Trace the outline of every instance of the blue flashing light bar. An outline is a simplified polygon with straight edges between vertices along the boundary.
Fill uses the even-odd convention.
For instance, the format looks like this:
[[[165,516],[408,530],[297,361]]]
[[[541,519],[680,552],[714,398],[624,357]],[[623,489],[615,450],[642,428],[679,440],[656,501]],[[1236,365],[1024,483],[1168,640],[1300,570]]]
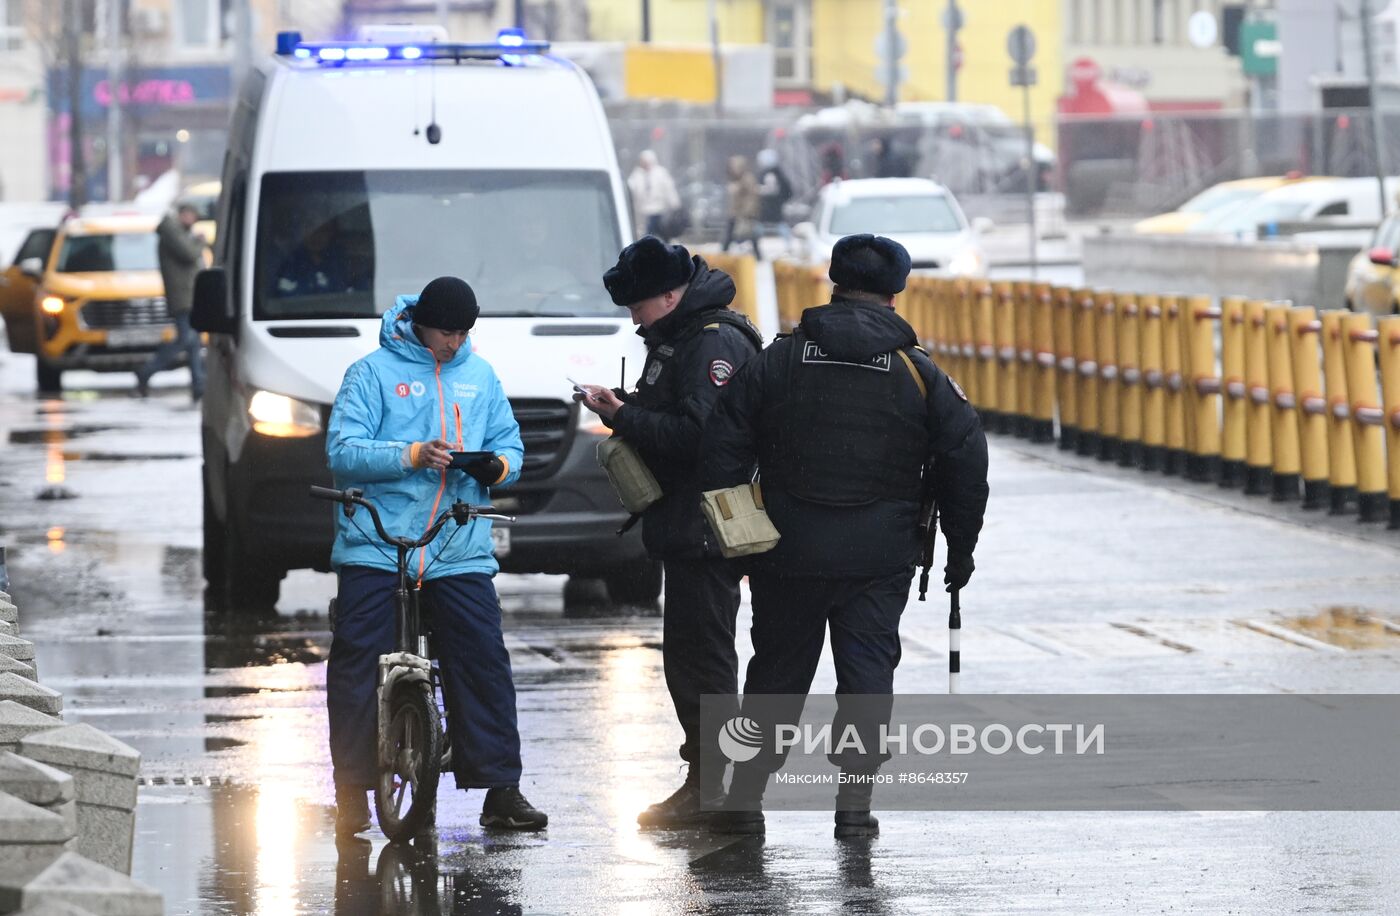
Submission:
[[[429,44],[396,45],[361,42],[303,42],[298,32],[282,32],[277,35],[277,54],[318,63],[336,65],[364,62],[438,60],[500,60],[508,64],[520,64],[528,55],[543,55],[549,51],[550,42],[527,39],[522,29],[502,29],[495,43],[456,43],[436,42]]]

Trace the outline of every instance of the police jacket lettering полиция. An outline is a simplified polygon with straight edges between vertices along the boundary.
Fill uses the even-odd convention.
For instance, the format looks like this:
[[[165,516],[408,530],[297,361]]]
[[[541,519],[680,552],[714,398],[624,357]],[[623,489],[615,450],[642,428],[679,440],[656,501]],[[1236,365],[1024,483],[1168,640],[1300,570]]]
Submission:
[[[728,308],[736,289],[729,275],[710,269],[700,257],[693,258],[694,273],[686,293],[673,311],[638,333],[645,338],[648,355],[635,391],[625,396],[625,402],[609,425],[636,449],[658,481],[664,495],[643,513],[643,541],[653,558],[720,557],[718,546],[701,513],[697,463],[701,432],[718,397],[738,369],[762,347],[762,337],[744,317]]]
[[[754,559],[760,567],[791,575],[849,577],[888,575],[913,565],[918,555],[919,506],[924,489],[923,468],[932,461],[928,484],[937,500],[950,551],[971,553],[976,544],[987,497],[987,451],[978,416],[959,389],[916,345],[914,329],[886,305],[838,297],[831,304],[807,310],[794,334],[777,341],[740,371],[711,416],[703,441],[702,490],[743,484],[756,459],[766,508],[782,539],[773,550]]]

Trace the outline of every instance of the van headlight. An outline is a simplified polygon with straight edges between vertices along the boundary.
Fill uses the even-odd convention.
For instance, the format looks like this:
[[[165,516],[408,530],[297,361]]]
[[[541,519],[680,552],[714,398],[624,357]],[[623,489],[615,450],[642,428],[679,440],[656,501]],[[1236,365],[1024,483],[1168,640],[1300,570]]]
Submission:
[[[257,390],[249,401],[248,411],[254,431],[266,436],[282,438],[299,438],[313,436],[321,432],[321,414],[318,406],[267,391]]]
[[[956,276],[979,276],[983,273],[985,265],[985,257],[979,249],[972,247],[963,249],[950,260],[947,269],[950,274]]]

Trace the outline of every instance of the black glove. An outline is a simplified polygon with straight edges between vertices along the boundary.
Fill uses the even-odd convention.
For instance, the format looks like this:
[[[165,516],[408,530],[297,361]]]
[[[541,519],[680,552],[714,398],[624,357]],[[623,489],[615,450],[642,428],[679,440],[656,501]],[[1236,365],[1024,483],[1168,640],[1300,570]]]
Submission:
[[[944,580],[947,587],[946,591],[950,593],[956,590],[960,590],[966,586],[974,572],[975,566],[972,555],[968,554],[950,552],[947,561]]]
[[[482,485],[489,487],[501,479],[506,469],[505,463],[498,457],[494,456],[489,459],[480,459],[467,463],[464,467],[465,472]]]

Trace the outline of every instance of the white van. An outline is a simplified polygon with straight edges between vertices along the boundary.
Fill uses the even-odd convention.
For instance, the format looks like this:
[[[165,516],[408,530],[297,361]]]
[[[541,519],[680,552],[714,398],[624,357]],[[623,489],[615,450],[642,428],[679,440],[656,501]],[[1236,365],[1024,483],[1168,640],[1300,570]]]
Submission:
[[[520,482],[492,495],[500,510],[520,517],[496,543],[502,570],[603,577],[615,601],[650,602],[660,593],[660,565],[646,562],[637,529],[617,537],[626,516],[595,462],[595,447],[608,431],[571,401],[568,378],[616,385],[623,360],[634,379],[645,354],[624,310],[612,305],[600,279],[631,235],[625,193],[603,109],[588,77],[572,63],[546,56],[547,46],[505,32],[497,44],[304,42],[298,33],[283,33],[276,54],[252,71],[238,97],[222,177],[215,267],[197,278],[194,324],[210,334],[207,389],[202,411],[205,573],[211,597],[230,608],[269,606],[289,568],[328,569],[333,521],[325,503],[307,497],[309,484],[329,485],[323,438],[330,407],[348,365],[377,347],[381,315],[401,293],[415,293],[436,275],[456,275],[471,283],[483,311],[470,343],[498,372],[523,433],[526,460]]]
[[[1270,232],[1270,226],[1283,223],[1318,222],[1321,230],[1330,221],[1346,227],[1378,223],[1382,217],[1380,186],[1376,178],[1320,178],[1283,185],[1235,205],[1213,211],[1189,228],[1189,233],[1225,235],[1246,239],[1253,239]],[[1397,178],[1385,178],[1387,199],[1393,199]]]

